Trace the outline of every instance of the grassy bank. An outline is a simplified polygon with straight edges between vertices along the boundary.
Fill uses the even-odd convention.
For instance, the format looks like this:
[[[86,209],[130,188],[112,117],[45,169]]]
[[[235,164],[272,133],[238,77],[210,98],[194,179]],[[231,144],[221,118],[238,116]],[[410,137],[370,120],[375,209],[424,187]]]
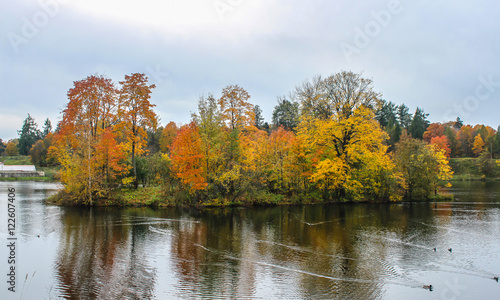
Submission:
[[[204,200],[202,205],[194,200],[196,198],[188,194],[176,193],[166,193],[165,187],[159,186],[149,186],[147,187],[140,187],[136,190],[126,188],[113,191],[110,196],[105,199],[94,201],[93,205],[98,206],[107,206],[140,207],[146,206],[153,207],[196,207],[200,208],[217,207],[239,207],[262,206],[291,205],[308,205],[332,203],[345,204],[390,203],[387,201],[362,201],[358,202],[348,201],[326,201],[322,200],[320,195],[295,195],[288,197],[284,195],[279,195],[261,191],[256,194],[241,197],[232,201],[226,199],[218,198],[210,200]],[[62,190],[49,198],[47,203],[63,206],[74,206],[83,205],[74,200]],[[422,202],[445,201],[453,201],[454,197],[451,194],[439,192],[438,194],[426,199],[404,199],[399,202]]]
[[[491,161],[490,167],[488,169],[481,165],[480,159],[476,158],[452,158],[448,161],[450,166],[454,172],[452,180],[455,181],[477,181],[482,180],[491,181],[500,180],[500,167],[496,164],[495,160]]]
[[[24,156],[18,155],[20,156],[0,156],[0,162],[3,162],[5,166],[6,165],[32,165],[32,163],[30,157],[31,156]]]

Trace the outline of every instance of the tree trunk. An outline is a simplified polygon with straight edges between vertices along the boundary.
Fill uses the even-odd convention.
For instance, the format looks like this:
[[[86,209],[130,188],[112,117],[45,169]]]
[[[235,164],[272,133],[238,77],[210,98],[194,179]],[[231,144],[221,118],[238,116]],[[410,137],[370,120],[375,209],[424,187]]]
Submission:
[[[133,171],[134,179],[133,183],[134,185],[134,189],[137,189],[138,187],[137,173],[136,168],[135,151],[135,139],[132,143],[132,159]]]

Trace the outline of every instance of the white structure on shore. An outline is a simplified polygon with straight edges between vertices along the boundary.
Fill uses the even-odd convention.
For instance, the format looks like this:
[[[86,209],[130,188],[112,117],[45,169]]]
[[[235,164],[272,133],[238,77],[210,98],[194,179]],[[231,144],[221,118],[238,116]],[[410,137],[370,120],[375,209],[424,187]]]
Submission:
[[[4,165],[4,163],[0,162],[0,171],[12,171],[31,172],[36,172],[36,167],[33,165]]]

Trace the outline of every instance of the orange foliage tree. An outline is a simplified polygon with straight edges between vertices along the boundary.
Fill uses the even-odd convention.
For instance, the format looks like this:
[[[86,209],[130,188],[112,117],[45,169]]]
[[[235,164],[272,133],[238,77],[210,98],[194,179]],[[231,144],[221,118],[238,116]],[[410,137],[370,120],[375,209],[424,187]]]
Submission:
[[[197,125],[193,121],[190,124],[182,126],[179,130],[170,148],[171,153],[172,167],[175,174],[181,180],[183,184],[188,186],[191,193],[205,189],[207,185],[205,178],[204,161],[204,155],[202,151],[200,142],[201,140]]]
[[[118,116],[120,120],[120,127],[127,142],[127,149],[131,156],[133,172],[133,177],[134,189],[138,186],[136,162],[135,156],[144,152],[144,147],[146,143],[147,136],[146,129],[151,128],[156,129],[158,122],[157,117],[152,109],[155,105],[151,104],[149,100],[151,96],[151,91],[156,85],[147,85],[148,79],[145,74],[135,73],[131,75],[125,75],[125,80],[120,82],[122,86],[120,92],[118,111]]]
[[[116,140],[113,131],[113,126],[116,122],[116,96],[117,92],[111,80],[102,76],[92,75],[82,80],[74,82],[74,87],[69,90],[68,94],[69,102],[63,112],[63,117],[59,125],[59,130],[54,137],[54,145],[49,148],[49,156],[57,158],[62,167],[61,172],[61,179],[65,185],[66,191],[79,201],[92,205],[94,199],[106,196],[118,175],[126,170],[125,162],[121,159],[122,148]]]
[[[440,149],[444,151],[446,157],[449,158],[451,153],[451,150],[449,146],[449,142],[446,136],[442,135],[444,136],[440,136],[432,137],[432,138],[430,142],[431,145],[435,145],[438,149]]]
[[[423,136],[424,141],[430,143],[432,138],[437,137],[443,136],[444,135],[445,127],[443,124],[439,123],[431,123],[424,133]]]
[[[169,153],[170,149],[169,149],[173,142],[175,137],[177,134],[178,129],[177,125],[173,122],[171,121],[163,128],[160,140],[160,151],[163,153]]]

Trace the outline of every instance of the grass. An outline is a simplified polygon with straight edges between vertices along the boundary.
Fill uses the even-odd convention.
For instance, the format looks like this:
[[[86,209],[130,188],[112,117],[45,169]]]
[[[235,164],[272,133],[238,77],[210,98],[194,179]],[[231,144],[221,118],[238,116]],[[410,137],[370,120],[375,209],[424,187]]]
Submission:
[[[6,165],[33,165],[31,161],[31,160],[30,156],[23,156],[20,155],[16,156],[0,156],[0,162],[2,162]]]
[[[454,173],[452,181],[478,181],[482,180],[484,181],[499,180],[498,176],[486,176],[482,173],[478,164],[479,162],[479,158],[449,158],[449,164],[452,169]],[[493,174],[500,174],[500,167],[496,166],[494,170]]]
[[[55,181],[53,177],[49,177],[46,176],[42,177],[5,177],[7,178],[2,177],[1,176],[0,181],[36,181],[49,182],[53,182]]]

